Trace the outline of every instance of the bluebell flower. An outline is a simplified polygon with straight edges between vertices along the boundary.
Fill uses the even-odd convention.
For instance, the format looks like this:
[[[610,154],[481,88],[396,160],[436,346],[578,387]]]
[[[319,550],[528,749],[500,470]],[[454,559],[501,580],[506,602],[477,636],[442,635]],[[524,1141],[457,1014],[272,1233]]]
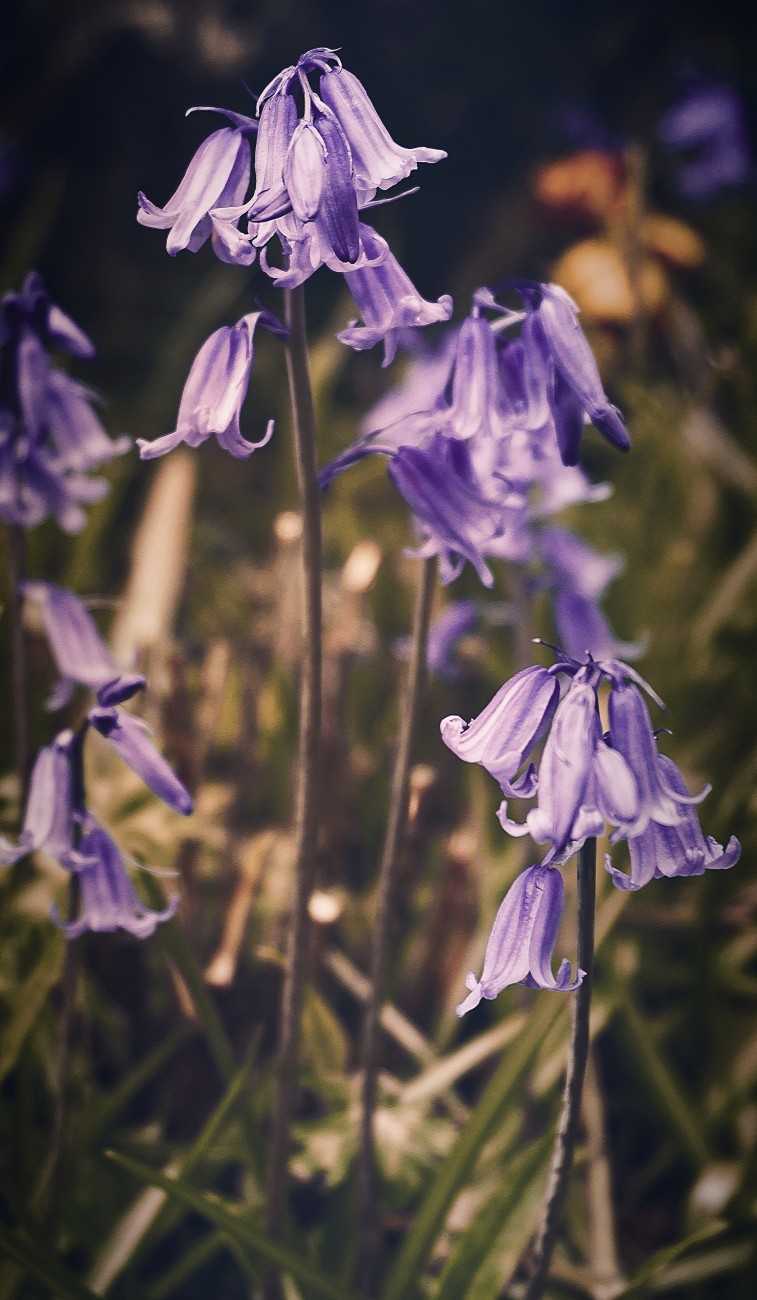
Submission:
[[[150,459],[163,455],[183,443],[196,448],[214,434],[222,447],[236,458],[246,458],[269,441],[273,433],[274,421],[270,420],[263,438],[256,442],[249,442],[243,437],[240,427],[241,409],[247,393],[254,356],[254,336],[259,325],[283,338],[286,332],[273,314],[265,310],[243,316],[233,327],[222,326],[206,340],[195,358],[185,384],[179,408],[176,430],[151,442],[143,439],[137,439],[141,459]]]
[[[50,583],[39,581],[26,581],[20,585],[25,598],[40,611],[49,645],[58,670],[61,675],[45,706],[53,711],[63,708],[70,698],[76,683],[83,685],[95,691],[119,680],[119,699],[123,700],[123,677],[84,603],[70,591]],[[145,678],[137,674],[128,677],[129,694],[145,685]],[[114,703],[112,688],[107,702]]]
[[[45,419],[47,431],[54,445],[57,461],[68,470],[83,473],[125,453],[132,446],[132,439],[126,434],[112,439],[104,429],[94,406],[103,400],[97,392],[64,372],[51,369],[47,375]]]
[[[110,743],[119,755],[137,774],[149,789],[171,808],[184,815],[189,815],[193,810],[193,801],[188,791],[153,744],[149,727],[140,719],[115,707],[99,703],[88,712],[88,723]],[[113,693],[106,687],[98,695],[99,700],[113,698]]]
[[[162,209],[139,192],[137,220],[143,225],[159,229],[168,229],[167,250],[172,256],[184,248],[195,253],[212,235],[215,249],[221,260],[251,265],[257,253],[250,241],[240,236],[233,218],[234,209],[238,209],[236,222],[244,211],[243,201],[249,185],[252,157],[249,137],[257,132],[257,122],[245,116],[222,108],[201,108],[188,110],[220,112],[233,124],[215,132],[203,142],[193,157],[177,190]]]
[[[482,975],[479,981],[471,971],[466,980],[469,996],[455,1008],[460,1017],[479,1004],[481,998],[493,999],[508,985],[519,983],[532,987],[561,991],[573,991],[581,982],[585,973],[579,969],[573,979],[568,958],[562,961],[556,977],[552,970],[552,957],[564,907],[564,885],[560,871],[549,866],[535,865],[520,874],[506,895],[499,909],[487,944]]]
[[[0,837],[0,864],[11,865],[34,850],[41,850],[70,870],[74,859],[74,824],[75,814],[71,756],[72,746],[76,743],[73,731],[67,730],[58,735],[52,744],[41,749],[37,756],[31,775],[23,826],[18,841],[15,845],[4,837]]]
[[[344,278],[363,321],[362,326],[355,321],[337,335],[338,340],[359,351],[371,348],[379,342],[384,343],[384,366],[389,365],[395,356],[399,331],[448,320],[452,310],[452,298],[443,294],[435,304],[423,300],[383,239],[368,227],[364,227],[363,245],[368,255],[375,254],[375,264],[369,263],[361,269],[347,272]]]
[[[91,341],[61,309],[51,302],[38,274],[29,274],[20,293],[6,295],[0,304],[0,518],[10,524],[30,529],[52,515],[64,531],[77,532],[87,521],[83,506],[100,499],[107,490],[106,480],[88,477],[88,470],[124,452],[132,443],[128,437],[110,440],[92,406],[97,394],[51,364],[50,350],[61,350],[76,358],[90,358],[94,351]]]
[[[266,253],[261,253],[261,266],[283,287],[294,287],[324,263],[341,272],[357,271],[376,262],[375,235],[366,236],[359,220],[359,211],[372,203],[377,190],[393,186],[421,162],[435,162],[446,156],[441,150],[403,149],[390,139],[361,83],[343,68],[335,51],[320,47],[304,53],[296,64],[283,70],[265,87],[258,100],[259,128],[255,159],[256,189],[247,210],[251,239],[261,249],[277,235],[288,265],[282,270],[271,264]],[[318,89],[314,90],[310,77],[317,78]],[[302,97],[302,113],[294,94]]]
[[[548,373],[547,396],[564,465],[576,465],[578,458],[585,417],[619,450],[628,451],[630,440],[621,413],[607,398],[592,351],[578,322],[579,308],[559,285],[514,280],[512,287],[520,294],[533,321],[528,346],[536,353],[534,364],[541,360]]]
[[[484,557],[487,545],[502,532],[507,522],[498,501],[484,498],[473,475],[467,445],[437,433],[425,449],[401,446],[389,463],[389,474],[395,486],[410,506],[424,541],[413,553],[424,558],[433,555],[439,556],[441,580],[446,583],[458,575],[466,559],[474,567],[481,582],[488,587],[493,586],[493,577]]]
[[[742,99],[733,88],[723,83],[698,79],[688,89],[681,99],[664,113],[658,124],[658,137],[668,148],[685,151],[677,165],[676,179],[679,190],[688,198],[703,200],[713,197],[727,188],[741,184],[747,180],[753,166]]]
[[[532,764],[519,776],[526,760],[552,722],[560,695],[559,683],[554,675],[539,665],[521,671],[503,685],[483,711],[469,723],[457,716],[449,716],[440,723],[441,736],[444,742],[457,756],[467,762],[480,763],[500,784],[504,793],[526,798],[536,789],[536,767]]]
[[[107,832],[98,825],[91,816],[87,815],[78,851],[78,859],[75,867],[80,887],[80,914],[75,920],[63,921],[56,906],[52,910],[52,918],[70,940],[76,938],[86,931],[111,933],[121,928],[141,940],[151,935],[158,924],[170,918],[175,913],[179,900],[176,894],[170,899],[165,909],[158,911],[151,910],[136,895],[119,849]]]
[[[32,271],[27,276],[19,293],[7,293],[0,303],[0,348],[26,333],[37,338],[46,351],[57,347],[73,358],[88,360],[95,356],[95,347],[91,340],[79,326],[56,304],[52,302],[39,273]]]
[[[661,874],[698,874],[701,868],[730,866],[738,859],[739,845],[733,838],[724,851],[715,841],[704,841],[693,808],[709,791],[709,786],[692,796],[674,763],[659,753],[642,691],[661,703],[633,667],[614,659],[583,663],[560,653],[559,661],[551,669],[526,669],[505,685],[470,728],[470,736],[459,718],[446,719],[442,726],[444,740],[461,757],[481,763],[499,781],[506,796],[537,798],[523,822],[514,821],[504,800],[497,814],[502,828],[515,837],[529,833],[537,842],[549,845],[542,865],[565,863],[589,839],[610,828],[610,843],[627,840],[631,851],[632,875],[628,877],[608,866],[617,885],[635,889],[652,877],[658,865]],[[597,696],[601,686],[609,686],[609,730],[603,735]],[[546,730],[549,726],[539,764],[531,763],[522,777],[513,780]],[[548,692],[548,681],[563,678],[559,703]]]
[[[739,860],[741,847],[736,837],[731,836],[725,849],[710,836],[705,839],[684,778],[675,763],[665,755],[657,754],[656,764],[659,783],[674,796],[681,796],[681,802],[676,803],[678,821],[672,825],[651,818],[639,835],[627,835],[631,870],[629,875],[613,866],[610,854],[605,856],[605,866],[615,885],[624,890],[637,890],[654,878],[700,875],[709,869],[728,869]]]
[[[639,794],[638,812],[632,823],[627,827],[623,837],[640,835],[651,819],[663,825],[676,826],[680,821],[679,803],[700,803],[712,789],[707,785],[697,796],[689,796],[687,792],[672,790],[666,783],[663,767],[659,764],[654,733],[648,711],[641,692],[633,682],[629,683],[617,677],[612,683],[608,705],[610,732],[614,749],[623,756],[634,776]]]
[[[331,109],[347,139],[351,151],[354,182],[362,196],[373,195],[375,191],[388,189],[407,177],[421,163],[433,164],[447,157],[444,151],[425,147],[403,148],[393,141],[377,113],[369,96],[359,79],[344,68],[333,52],[328,51],[336,65],[321,77],[319,85],[320,96]]]

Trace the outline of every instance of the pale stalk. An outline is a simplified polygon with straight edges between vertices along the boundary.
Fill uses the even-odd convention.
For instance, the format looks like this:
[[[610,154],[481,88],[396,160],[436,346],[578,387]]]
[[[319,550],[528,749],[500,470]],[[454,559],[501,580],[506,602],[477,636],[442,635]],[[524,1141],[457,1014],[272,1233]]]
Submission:
[[[566,1193],[580,1119],[582,1089],[590,1045],[589,1023],[592,987],[596,883],[596,839],[587,839],[580,852],[578,862],[578,881],[577,962],[584,975],[582,982],[573,995],[571,1033],[564,1091],[545,1199],[530,1263],[530,1272],[523,1300],[540,1300],[543,1294]]]
[[[285,321],[290,334],[285,349],[292,418],[295,462],[302,520],[303,598],[302,622],[303,642],[300,687],[299,741],[295,820],[295,888],[283,996],[274,1106],[272,1114],[267,1195],[266,1227],[273,1240],[281,1239],[285,1222],[291,1125],[296,1093],[302,1003],[307,972],[310,924],[307,907],[314,883],[318,804],[322,678],[321,531],[314,408],[309,376],[303,287],[285,291]],[[279,1275],[269,1272],[265,1286],[267,1300],[280,1295]]]

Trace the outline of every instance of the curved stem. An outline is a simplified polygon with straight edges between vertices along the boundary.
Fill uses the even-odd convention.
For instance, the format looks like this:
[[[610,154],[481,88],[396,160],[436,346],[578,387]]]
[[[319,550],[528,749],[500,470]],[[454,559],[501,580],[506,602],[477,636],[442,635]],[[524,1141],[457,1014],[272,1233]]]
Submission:
[[[431,608],[436,581],[437,561],[432,557],[423,562],[415,603],[412,639],[412,652],[392,782],[389,816],[378,876],[378,892],[371,966],[371,987],[364,1020],[361,1057],[363,1075],[358,1177],[358,1244],[360,1285],[364,1294],[369,1295],[374,1291],[379,1226],[376,1198],[376,1168],[373,1123],[377,1093],[379,1016],[384,997],[394,886],[399,853],[407,819],[412,748],[426,679],[427,647]]]
[[[314,882],[318,803],[322,676],[321,538],[320,501],[317,474],[315,418],[308,366],[303,288],[285,291],[285,320],[290,333],[285,352],[293,425],[294,449],[303,531],[303,656],[300,687],[299,752],[295,818],[296,849],[294,902],[284,986],[275,1101],[272,1115],[267,1196],[266,1227],[274,1240],[281,1238],[285,1217],[291,1123],[295,1097],[302,1003],[308,962],[309,917],[308,904]],[[279,1295],[278,1275],[268,1275],[265,1290],[267,1298]]]
[[[589,1022],[592,989],[596,880],[596,839],[587,839],[580,852],[578,864],[578,967],[585,972],[583,981],[573,996],[571,1035],[561,1114],[559,1119],[546,1195],[531,1260],[531,1270],[523,1300],[538,1300],[542,1297],[559,1224],[575,1147],[580,1115],[582,1089],[590,1045]]]

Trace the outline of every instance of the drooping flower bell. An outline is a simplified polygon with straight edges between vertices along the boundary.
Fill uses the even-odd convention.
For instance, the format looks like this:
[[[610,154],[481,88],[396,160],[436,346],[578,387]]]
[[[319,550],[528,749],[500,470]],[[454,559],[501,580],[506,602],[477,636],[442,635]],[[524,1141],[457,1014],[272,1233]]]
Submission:
[[[538,368],[540,358],[547,380],[547,396],[563,464],[571,466],[578,462],[581,439],[586,418],[619,450],[628,451],[630,440],[621,413],[607,398],[592,351],[578,321],[579,308],[560,285],[514,280],[510,286],[520,294],[530,318],[526,346],[534,352],[533,365]]]
[[[242,436],[240,425],[241,409],[247,393],[254,357],[254,338],[256,327],[262,326],[280,337],[286,337],[286,332],[274,315],[266,310],[244,315],[233,327],[222,326],[205,341],[192,364],[181,398],[175,431],[152,441],[137,439],[141,459],[151,459],[163,455],[183,443],[196,448],[214,434],[222,447],[236,458],[246,458],[268,442],[273,433],[274,421],[269,421],[263,439],[251,443]]]
[[[368,227],[364,227],[363,247],[376,259],[360,269],[345,273],[345,281],[363,320],[362,326],[355,321],[337,335],[338,340],[359,351],[371,348],[382,340],[384,344],[384,366],[390,364],[396,353],[399,332],[404,329],[423,326],[449,320],[453,302],[449,295],[442,295],[435,304],[422,299],[384,240]]]
[[[40,614],[53,658],[61,676],[45,705],[51,712],[63,708],[70,698],[76,684],[84,685],[95,691],[112,684],[128,680],[131,693],[145,685],[145,678],[138,674],[131,674],[124,680],[85,603],[71,592],[50,583],[39,581],[27,581],[21,584],[21,590],[27,603]]]
[[[455,1009],[460,1017],[479,1004],[481,999],[494,999],[506,986],[518,983],[531,987],[561,991],[574,991],[582,981],[585,972],[579,970],[572,979],[569,959],[562,960],[556,977],[552,970],[553,952],[564,908],[564,886],[560,870],[547,866],[534,865],[519,875],[507,893],[498,911],[487,945],[482,974],[480,980],[471,972],[465,981],[470,994]]]
[[[87,813],[75,866],[80,888],[80,908],[78,918],[64,922],[57,908],[53,907],[51,917],[70,939],[75,939],[86,931],[112,933],[121,928],[140,940],[150,936],[158,925],[173,916],[179,903],[178,895],[172,896],[164,910],[156,911],[146,906],[137,896],[128,874],[120,851],[111,836]]]
[[[59,734],[52,743],[39,751],[32,771],[23,826],[17,843],[13,844],[4,837],[0,837],[0,864],[11,865],[34,850],[41,850],[71,870],[74,848],[74,796],[71,763],[72,746],[75,742],[74,733],[68,730]]]
[[[222,108],[198,108],[188,110],[219,112],[229,119],[231,126],[221,128],[205,140],[194,155],[178,188],[162,209],[139,192],[137,220],[144,226],[168,230],[167,251],[173,256],[183,248],[195,253],[212,236],[214,250],[221,260],[250,266],[257,253],[250,241],[238,239],[232,210],[243,204],[250,181],[252,157],[250,139],[257,133],[257,123],[248,117]]]
[[[7,294],[0,303],[0,519],[9,524],[31,529],[51,515],[65,532],[78,532],[87,520],[82,506],[100,499],[108,489],[105,480],[87,477],[89,470],[126,451],[132,440],[125,436],[111,441],[92,406],[98,395],[52,364],[49,353],[56,348],[77,359],[90,359],[95,349],[83,331],[50,299],[37,272],[28,274],[20,293]]]
[[[658,821],[653,815],[639,835],[627,834],[631,870],[629,875],[614,866],[610,854],[606,855],[605,866],[615,885],[624,890],[637,890],[654,878],[701,875],[708,869],[721,870],[731,868],[740,858],[740,845],[736,837],[731,836],[725,849],[712,837],[704,837],[684,777],[673,761],[665,755],[657,754],[656,761],[658,780],[673,797],[678,819],[673,825]],[[674,798],[681,795],[680,803]]]

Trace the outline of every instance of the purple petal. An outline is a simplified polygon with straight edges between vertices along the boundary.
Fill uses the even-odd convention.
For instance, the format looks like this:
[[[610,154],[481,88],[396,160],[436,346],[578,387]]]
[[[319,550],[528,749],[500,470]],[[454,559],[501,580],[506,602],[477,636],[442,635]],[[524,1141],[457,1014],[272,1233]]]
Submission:
[[[469,724],[454,716],[446,718],[440,723],[443,742],[463,761],[480,763],[500,782],[512,783],[529,752],[539,741],[552,720],[559,701],[560,689],[557,680],[539,665],[522,671],[503,685],[483,711]]]
[[[113,745],[121,757],[156,795],[177,812],[188,815],[193,811],[193,801],[188,791],[150,740],[148,728],[140,719],[112,708],[96,707],[89,711],[88,718],[93,727]]]
[[[77,921],[63,922],[56,907],[52,908],[52,918],[70,939],[76,938],[86,930],[109,933],[121,928],[138,938],[145,938],[152,934],[158,924],[170,918],[175,912],[179,900],[175,895],[163,911],[152,911],[137,897],[116,844],[103,829],[95,825],[83,836],[80,846],[80,853],[83,860],[78,871],[81,899],[81,912]]]
[[[66,683],[80,683],[95,690],[118,677],[118,669],[86,606],[77,596],[63,588],[42,581],[31,581],[20,584],[25,598],[38,604],[41,609],[48,641],[59,672]],[[59,707],[62,693],[59,685],[50,699]]]
[[[406,149],[396,145],[389,135],[361,82],[344,68],[331,70],[321,77],[319,91],[322,98],[334,112],[347,138],[351,150],[356,184],[367,192],[388,188],[406,177],[420,162],[433,163],[447,157],[443,151],[428,148]]]

